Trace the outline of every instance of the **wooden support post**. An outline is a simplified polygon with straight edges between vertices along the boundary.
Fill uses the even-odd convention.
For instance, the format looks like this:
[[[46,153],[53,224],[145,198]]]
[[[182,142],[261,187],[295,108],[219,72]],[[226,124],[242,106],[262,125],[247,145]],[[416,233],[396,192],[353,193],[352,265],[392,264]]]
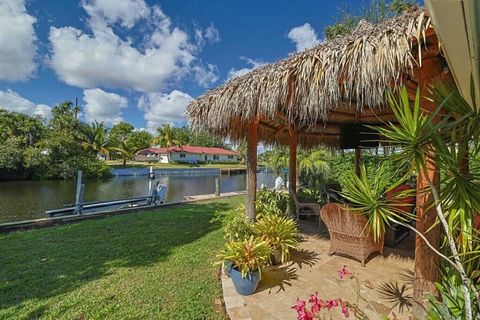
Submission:
[[[246,214],[248,218],[252,221],[254,221],[256,216],[256,211],[255,207],[257,182],[256,176],[257,166],[257,153],[258,131],[258,124],[254,121],[248,125],[247,145],[247,149],[246,188]]]
[[[297,182],[297,145],[298,135],[295,129],[291,125],[289,128],[290,137],[289,146],[289,194],[296,194]]]
[[[432,205],[433,201],[433,196],[430,188],[428,184],[429,179],[435,187],[439,188],[440,184],[439,166],[435,163],[435,156],[433,153],[427,160],[426,170],[418,173],[417,181],[416,218],[416,227],[419,232],[423,233],[431,245],[436,248],[440,248],[440,226],[438,225],[432,228],[435,223],[437,216],[435,207]],[[425,293],[429,292],[434,294],[438,294],[435,284],[439,279],[440,259],[425,243],[419,236],[416,236],[413,296],[416,301],[425,301]],[[433,79],[437,77],[441,72],[441,60],[437,57],[432,57],[422,61],[422,66],[417,73],[421,97],[421,107],[426,112],[431,112],[435,110],[436,106],[424,96],[427,95],[427,87]],[[425,305],[414,304],[412,310],[415,317],[422,320],[425,316]]]
[[[356,147],[355,150],[355,174],[356,176],[360,176],[360,172],[361,158],[361,149],[360,147]]]

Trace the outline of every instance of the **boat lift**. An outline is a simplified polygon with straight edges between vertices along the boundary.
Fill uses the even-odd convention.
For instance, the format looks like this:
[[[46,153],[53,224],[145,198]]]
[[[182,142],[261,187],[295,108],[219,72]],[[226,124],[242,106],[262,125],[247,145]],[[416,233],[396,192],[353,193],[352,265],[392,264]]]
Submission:
[[[167,186],[162,184],[158,181],[154,182],[150,179],[154,178],[154,175],[150,175],[149,188],[149,195],[147,196],[121,199],[106,201],[102,201],[83,203],[83,196],[84,184],[82,184],[82,172],[79,170],[77,177],[77,184],[76,205],[69,205],[63,208],[45,211],[45,213],[51,216],[58,216],[75,214],[80,215],[84,214],[84,210],[87,210],[91,212],[98,212],[100,208],[111,211],[125,208],[153,206],[165,203],[167,188]]]

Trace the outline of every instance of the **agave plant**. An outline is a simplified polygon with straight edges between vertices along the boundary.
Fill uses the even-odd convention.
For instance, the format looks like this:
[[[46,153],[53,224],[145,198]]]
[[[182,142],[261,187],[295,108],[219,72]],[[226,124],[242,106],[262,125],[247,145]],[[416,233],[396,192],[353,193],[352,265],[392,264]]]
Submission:
[[[280,259],[283,264],[288,261],[290,254],[290,250],[298,248],[298,229],[297,224],[294,219],[273,213],[267,213],[262,215],[258,221],[255,224],[254,228],[258,236],[269,244],[274,251],[279,249],[280,253]]]
[[[375,241],[377,241],[383,237],[387,226],[391,224],[391,219],[398,221],[408,221],[414,217],[402,209],[403,204],[401,200],[412,195],[413,190],[403,190],[399,192],[393,192],[393,196],[387,197],[387,193],[399,185],[401,181],[391,185],[391,177],[387,174],[384,166],[380,166],[372,180],[368,179],[366,170],[364,165],[360,165],[360,176],[353,175],[349,176],[344,182],[341,194],[349,203],[353,211],[359,214],[363,214],[366,216]]]
[[[270,245],[264,240],[257,237],[251,236],[247,239],[242,241],[233,241],[226,244],[224,248],[217,257],[219,258],[218,264],[223,264],[227,261],[230,261],[237,270],[241,272],[242,277],[245,278],[248,273],[258,271],[261,275],[261,269],[268,261],[272,252]]]

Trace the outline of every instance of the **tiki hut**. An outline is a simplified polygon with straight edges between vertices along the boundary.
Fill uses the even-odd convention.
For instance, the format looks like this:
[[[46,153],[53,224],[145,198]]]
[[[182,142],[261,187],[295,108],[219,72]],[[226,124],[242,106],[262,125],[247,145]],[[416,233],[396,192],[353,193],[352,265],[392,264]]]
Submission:
[[[449,77],[449,68],[440,53],[439,43],[428,14],[421,7],[407,12],[401,16],[375,25],[362,21],[352,34],[324,42],[311,49],[291,55],[285,59],[256,69],[245,75],[230,80],[193,101],[187,109],[190,125],[195,129],[202,130],[237,141],[241,139],[247,139],[247,214],[250,218],[255,219],[255,208],[257,153],[257,143],[289,145],[290,149],[290,192],[295,192],[297,144],[304,146],[323,145],[340,148],[356,148],[357,164],[360,152],[362,125],[394,120],[392,112],[386,104],[385,94],[387,90],[398,90],[400,86],[405,85],[412,100],[418,88],[422,92],[431,81],[439,77]],[[433,283],[438,277],[438,258],[422,242],[417,240],[416,253],[416,274],[418,286],[414,289],[416,297],[420,295],[422,290],[435,291]],[[425,232],[435,221],[436,214],[423,205],[430,199],[423,193],[417,191],[417,229]],[[439,228],[426,236],[435,245],[439,245]],[[428,100],[422,98],[423,107],[432,110],[435,106]],[[438,182],[438,169],[431,167],[431,178]],[[418,177],[418,191],[425,186],[425,177]]]

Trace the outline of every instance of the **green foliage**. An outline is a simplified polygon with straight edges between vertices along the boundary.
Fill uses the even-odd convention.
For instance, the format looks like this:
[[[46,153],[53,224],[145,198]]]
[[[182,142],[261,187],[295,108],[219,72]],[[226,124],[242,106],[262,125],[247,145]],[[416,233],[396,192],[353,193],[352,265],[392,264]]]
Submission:
[[[111,150],[116,151],[120,156],[122,160],[123,158],[123,166],[126,166],[126,162],[129,161],[133,161],[134,158],[136,154],[139,150],[139,148],[133,144],[130,140],[125,140],[127,141],[121,141],[120,145],[115,147],[111,147]]]
[[[211,222],[220,222],[225,237],[230,241],[242,241],[247,239],[254,234],[253,224],[248,219],[245,213],[245,207],[242,203],[238,208],[226,211],[217,211]]]
[[[127,140],[130,145],[134,148],[138,150],[144,149],[149,147],[152,139],[152,135],[147,131],[141,130],[139,131],[135,131],[128,135],[126,140]]]
[[[256,209],[257,214],[260,216],[264,214],[274,213],[277,214],[287,214],[289,207],[289,197],[287,193],[277,192],[273,190],[262,189],[257,192]]]
[[[259,271],[261,275],[261,270],[267,263],[272,253],[272,250],[268,243],[260,238],[252,236],[249,238],[242,241],[233,241],[226,244],[224,248],[217,257],[219,259],[218,264],[222,264],[226,261],[229,261],[233,263],[233,267],[240,271],[243,277],[245,278],[249,272]]]
[[[398,192],[388,199],[386,193],[399,185],[401,181],[392,183],[392,177],[388,176],[382,166],[376,171],[373,179],[369,181],[366,171],[365,166],[361,165],[360,176],[352,175],[344,182],[343,188],[341,194],[348,202],[354,212],[365,215],[367,219],[375,241],[378,241],[385,233],[386,226],[390,225],[392,219],[399,221],[408,221],[414,217],[398,208],[402,204],[401,199],[412,195],[412,190]]]
[[[478,318],[478,301],[470,298],[470,293],[478,290],[475,286],[475,280],[478,280],[478,265],[479,255],[474,224],[474,218],[480,210],[480,196],[477,191],[480,187],[480,178],[475,171],[469,172],[465,165],[465,156],[470,154],[475,159],[480,151],[480,113],[475,105],[469,105],[454,86],[438,83],[431,87],[430,96],[438,109],[426,116],[420,105],[420,96],[418,91],[413,106],[410,104],[406,88],[402,88],[398,99],[391,94],[389,96],[389,103],[398,123],[375,129],[395,146],[401,147],[394,157],[398,163],[407,163],[411,171],[426,172],[432,161],[437,165],[443,174],[442,188],[438,188],[433,180],[431,181],[428,174],[423,175],[428,185],[427,191],[435,198],[434,208],[441,225],[446,245],[444,249],[448,260],[457,268],[449,270],[445,276],[449,281],[438,284],[439,289],[444,295],[446,307],[441,306],[431,300],[431,319],[471,319],[474,312]],[[462,277],[459,281],[452,277]],[[473,95],[471,101],[476,101]]]
[[[134,131],[134,127],[130,123],[124,122],[120,122],[120,123],[113,125],[109,132],[109,137],[110,143],[114,146],[118,146],[122,140],[123,141],[124,141],[128,139]]]
[[[450,268],[445,268],[442,273],[441,282],[436,284],[438,290],[440,295],[439,299],[432,295],[428,295],[429,306],[427,314],[427,319],[432,320],[462,320],[466,319],[465,310],[465,299],[461,284],[461,279],[455,271]],[[480,312],[479,305],[474,303],[472,313],[473,319],[480,319]],[[476,299],[473,292],[471,292],[471,301],[475,301]]]
[[[295,220],[287,216],[269,212],[270,213],[263,213],[254,224],[255,234],[269,244],[273,250],[280,250],[281,254],[281,263],[288,261],[290,254],[290,250],[298,248],[298,227]]]
[[[361,20],[365,20],[371,23],[376,24],[399,15],[408,10],[418,5],[418,2],[414,0],[395,0],[391,1],[379,0],[372,0],[369,5],[362,8],[359,15],[348,9],[340,10],[340,18],[337,18],[338,22],[326,27],[324,31],[326,38],[330,40],[338,36],[342,36],[350,34],[356,27]]]
[[[53,117],[46,126],[40,118],[32,117],[14,112],[0,111],[0,179],[15,179],[22,178],[45,179],[69,179],[74,177],[78,169],[83,170],[86,177],[105,177],[110,175],[110,171],[106,164],[96,158],[97,152],[105,152],[106,129],[103,124],[95,123],[91,126],[84,125],[76,119],[76,110],[71,103],[67,102],[54,107],[52,111]]]
[[[409,168],[408,165],[399,163],[394,159],[389,156],[381,155],[372,155],[363,150],[362,155],[362,162],[366,169],[368,178],[372,179],[377,169],[382,165],[384,172],[395,180],[401,179],[406,175],[410,179],[416,174],[413,172],[408,172]],[[330,166],[330,173],[327,179],[327,183],[337,183],[343,186],[345,182],[351,176],[355,174],[354,169],[354,152],[344,152],[346,153],[331,157]],[[310,175],[310,180],[306,181],[309,186],[311,180],[316,181],[321,181],[316,175]]]
[[[312,201],[318,203],[324,203],[325,199],[324,199],[322,191],[319,189],[311,189],[302,187],[297,190],[297,197],[300,199],[308,201]]]
[[[171,124],[167,123],[166,123],[161,126],[161,127],[157,128],[157,134],[158,135],[153,138],[152,143],[161,147],[181,146],[184,141],[180,141],[176,135],[175,137],[175,132],[174,128]]]
[[[103,122],[94,121],[90,124],[81,124],[81,143],[85,150],[90,153],[94,156],[100,154],[106,157],[109,155],[110,149],[110,143],[108,139],[108,130]]]

